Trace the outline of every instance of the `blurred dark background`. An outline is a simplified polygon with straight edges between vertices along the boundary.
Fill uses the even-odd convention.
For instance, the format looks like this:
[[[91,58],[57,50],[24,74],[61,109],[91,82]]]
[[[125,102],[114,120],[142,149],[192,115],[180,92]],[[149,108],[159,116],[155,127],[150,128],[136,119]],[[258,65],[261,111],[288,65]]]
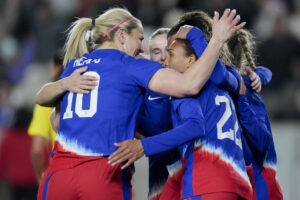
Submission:
[[[31,113],[34,105],[34,97],[39,88],[45,83],[49,81],[49,62],[56,49],[64,44],[66,30],[75,17],[96,17],[108,8],[117,7],[126,7],[131,13],[143,22],[145,34],[144,49],[147,50],[147,38],[158,27],[171,27],[184,12],[194,10],[202,10],[208,12],[211,16],[215,10],[222,13],[225,8],[235,8],[241,16],[242,20],[247,22],[246,28],[250,30],[255,35],[257,43],[257,65],[263,65],[272,70],[273,74],[272,82],[267,87],[263,88],[262,95],[264,99],[272,122],[281,127],[288,127],[291,122],[293,127],[299,125],[300,111],[300,0],[164,0],[43,0],[0,0],[0,126],[0,149],[5,145],[2,141],[9,132],[19,132],[20,138],[30,121],[24,119],[22,127],[16,127],[16,120],[20,120],[20,112],[23,112],[22,117],[27,116]],[[12,199],[14,195],[5,192],[17,184],[1,172],[7,164],[0,158],[0,199]],[[26,143],[22,146],[12,144],[14,148],[26,154],[27,150]],[[22,182],[21,187],[36,187],[36,183],[32,183],[29,177],[26,183]],[[299,164],[295,167],[299,181],[300,174]],[[17,171],[25,167],[20,165]],[[20,155],[13,158],[24,157]],[[21,146],[25,149],[20,150]],[[26,199],[22,197],[15,198]]]

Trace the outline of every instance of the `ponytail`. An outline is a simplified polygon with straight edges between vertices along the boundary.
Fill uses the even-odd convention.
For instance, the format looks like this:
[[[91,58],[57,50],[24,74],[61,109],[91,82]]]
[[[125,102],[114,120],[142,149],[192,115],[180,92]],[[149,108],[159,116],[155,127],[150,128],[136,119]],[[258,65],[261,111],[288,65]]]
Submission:
[[[80,18],[73,22],[69,29],[67,30],[68,32],[67,40],[65,46],[65,55],[63,65],[66,66],[71,60],[76,59],[82,57],[86,53],[88,53],[94,50],[100,45],[107,41],[113,41],[116,31],[120,28],[124,29],[129,35],[133,29],[138,27],[142,23],[138,19],[132,16],[130,12],[125,9],[121,8],[114,8],[108,10],[104,13],[95,19],[87,18]]]

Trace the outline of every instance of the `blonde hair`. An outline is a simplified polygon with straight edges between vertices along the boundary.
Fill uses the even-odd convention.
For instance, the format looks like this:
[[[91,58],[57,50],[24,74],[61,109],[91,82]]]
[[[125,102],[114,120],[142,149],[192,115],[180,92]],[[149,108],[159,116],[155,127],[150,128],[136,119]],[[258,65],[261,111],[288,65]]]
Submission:
[[[234,65],[240,72],[245,73],[242,69],[243,66],[250,65],[250,67],[253,71],[256,67],[254,50],[255,52],[255,43],[253,35],[247,30],[245,29],[239,29],[235,34],[227,43],[230,51],[232,53],[233,57],[232,61]]]
[[[141,24],[140,20],[132,16],[130,12],[125,9],[121,8],[114,8],[108,10],[96,18],[93,26],[93,20],[90,18],[78,18],[76,21],[72,23],[68,30],[67,40],[65,44],[65,55],[63,65],[66,66],[68,62],[74,59],[80,58],[86,53],[90,52],[96,48],[100,45],[107,41],[113,41],[114,36],[116,31],[120,28],[124,29],[129,35],[132,30],[136,28]],[[106,36],[102,36],[102,34],[107,33],[111,28],[130,17],[132,17],[127,21],[121,24],[110,32]]]

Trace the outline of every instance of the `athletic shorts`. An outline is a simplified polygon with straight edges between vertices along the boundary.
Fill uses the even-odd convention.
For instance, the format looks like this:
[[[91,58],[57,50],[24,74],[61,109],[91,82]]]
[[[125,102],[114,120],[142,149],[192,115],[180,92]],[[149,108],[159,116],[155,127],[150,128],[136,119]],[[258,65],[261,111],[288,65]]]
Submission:
[[[44,173],[44,177],[39,189],[38,200],[87,200],[107,200],[111,199],[113,200],[117,199],[132,200],[131,172],[129,168],[121,170],[121,165],[114,166],[108,165],[108,157],[100,157],[99,159],[88,161],[69,169],[64,169],[50,173]]]

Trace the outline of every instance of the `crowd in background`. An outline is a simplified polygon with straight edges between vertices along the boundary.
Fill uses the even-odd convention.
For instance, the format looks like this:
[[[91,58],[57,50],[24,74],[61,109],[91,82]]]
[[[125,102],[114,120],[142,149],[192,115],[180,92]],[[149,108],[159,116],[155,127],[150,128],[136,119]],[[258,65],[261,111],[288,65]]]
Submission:
[[[64,44],[66,30],[75,17],[95,17],[107,9],[116,6],[125,6],[135,16],[140,19],[144,25],[145,34],[144,51],[147,52],[147,38],[157,27],[171,27],[184,12],[201,9],[212,15],[215,10],[221,12],[226,8],[235,8],[241,16],[242,20],[247,22],[246,28],[250,30],[255,35],[257,43],[257,65],[267,66],[273,73],[272,81],[262,92],[271,119],[294,120],[300,120],[300,0],[294,0],[171,0],[165,1],[159,0],[48,0],[0,0],[0,7],[0,128],[0,196],[2,183],[7,181],[17,189],[24,186],[34,188],[38,184],[32,180],[33,172],[28,169],[22,171],[24,176],[14,177],[15,173],[23,167],[17,162],[10,163],[4,159],[12,158],[18,161],[30,159],[28,152],[30,143],[26,131],[28,127],[34,104],[34,95],[43,83],[47,82],[49,61],[56,50]],[[8,145],[1,142],[9,133],[20,143],[10,145],[11,152],[1,152],[1,148]],[[20,153],[13,154],[14,149],[18,149]],[[15,165],[15,171],[11,168],[8,164]]]

